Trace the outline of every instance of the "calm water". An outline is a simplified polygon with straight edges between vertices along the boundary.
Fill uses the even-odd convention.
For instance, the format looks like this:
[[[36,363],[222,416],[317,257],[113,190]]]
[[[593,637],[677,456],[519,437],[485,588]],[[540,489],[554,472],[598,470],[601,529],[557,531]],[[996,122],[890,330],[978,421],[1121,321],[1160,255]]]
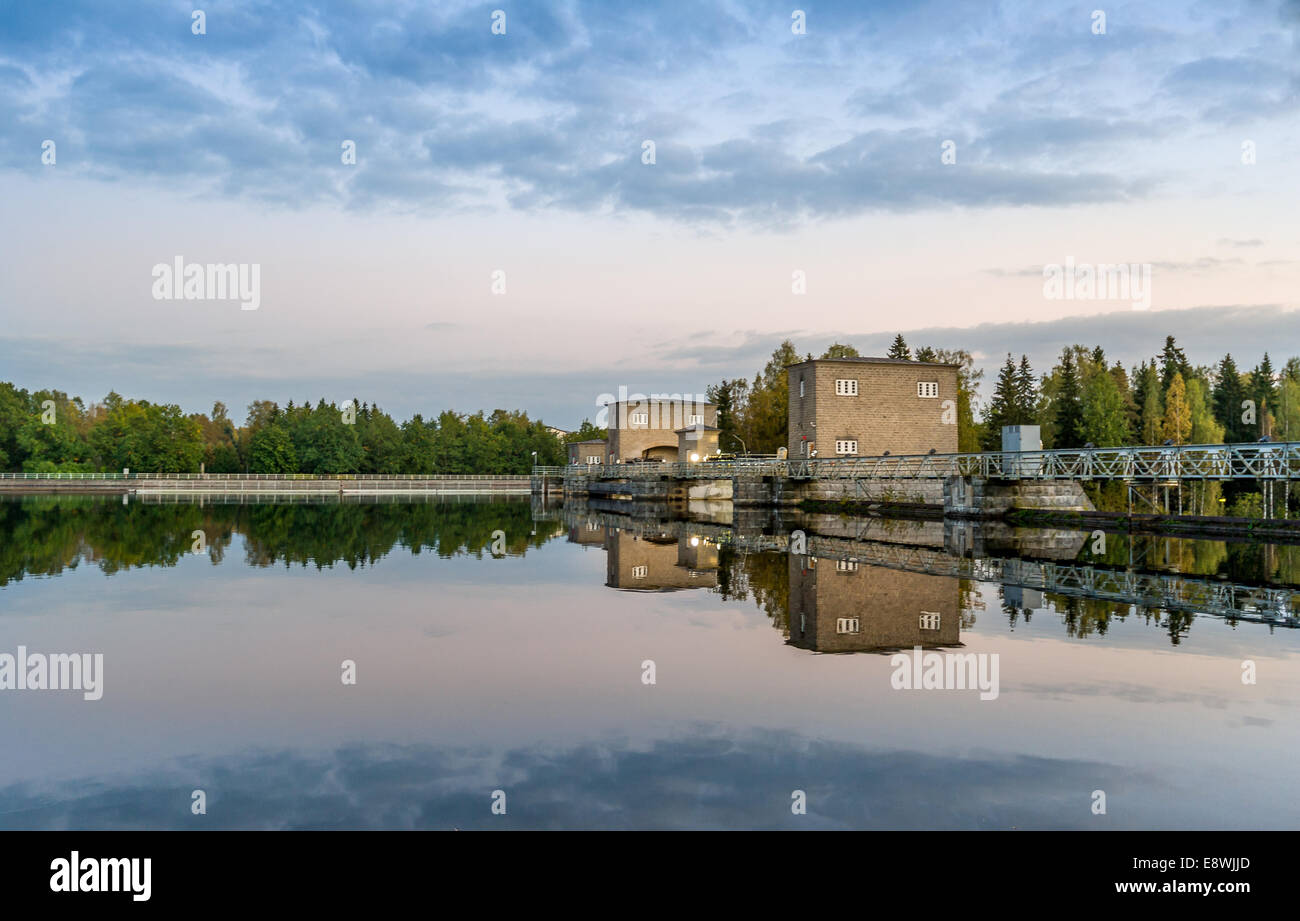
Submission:
[[[1101,551],[1082,533],[974,534],[940,524],[798,519],[812,542],[805,555],[763,549],[783,530],[613,518],[594,512],[537,512],[527,501],[328,505],[154,505],[104,500],[0,500],[0,651],[103,653],[103,699],[91,702],[75,691],[0,691],[0,828],[1296,828],[1300,629],[1147,606],[1002,584],[1002,580],[1144,577],[1194,597],[1226,582],[1284,591],[1297,584],[1296,548],[1110,537]],[[894,690],[890,653],[918,645],[937,651],[998,655],[1000,687],[996,700],[969,690]],[[1239,586],[1231,601],[1252,617],[1258,604]],[[191,814],[192,790],[207,792],[207,815]],[[794,790],[806,793],[807,815],[791,814]],[[342,661],[356,662],[356,685],[341,682]],[[494,790],[505,791],[506,815],[492,814]],[[1242,684],[1243,661],[1253,661],[1258,683]],[[1095,790],[1106,792],[1106,814],[1092,813]],[[207,549],[191,553],[195,530],[205,532]]]

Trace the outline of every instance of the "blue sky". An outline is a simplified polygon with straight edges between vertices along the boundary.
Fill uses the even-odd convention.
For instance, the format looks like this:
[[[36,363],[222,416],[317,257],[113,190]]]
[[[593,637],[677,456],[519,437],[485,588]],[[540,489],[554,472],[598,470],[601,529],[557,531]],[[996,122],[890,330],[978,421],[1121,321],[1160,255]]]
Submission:
[[[1172,332],[1205,364],[1230,347],[1249,365],[1266,346],[1278,357],[1300,353],[1293,310],[1300,302],[1300,2],[1107,4],[1104,34],[1094,33],[1094,4],[986,3],[283,3],[193,2],[0,4],[0,282],[0,378],[99,397],[109,390],[206,409],[215,398],[239,408],[252,399],[374,399],[394,413],[517,406],[566,427],[593,413],[597,394],[617,391],[696,391],[723,377],[749,375],[784,336],[813,352],[835,338],[875,352],[897,331],[940,346],[970,348],[990,365],[1009,349],[1045,365],[1066,341],[1097,342],[1128,363],[1150,354]],[[154,301],[151,266],[176,259],[261,265],[262,307],[250,313],[229,302]],[[1136,312],[1122,300],[1048,301],[1042,294],[1042,266],[1066,261],[1152,265],[1152,309]],[[791,32],[793,9],[805,11],[806,34]],[[341,163],[341,144],[355,142],[356,164]],[[505,34],[492,34],[493,10],[505,11]],[[204,10],[206,33],[192,33],[193,9]],[[56,142],[56,163],[42,163],[43,141]],[[492,293],[493,272],[504,272],[506,293]],[[806,278],[806,294],[792,293],[793,272]],[[643,163],[644,142],[654,141],[655,163]]]

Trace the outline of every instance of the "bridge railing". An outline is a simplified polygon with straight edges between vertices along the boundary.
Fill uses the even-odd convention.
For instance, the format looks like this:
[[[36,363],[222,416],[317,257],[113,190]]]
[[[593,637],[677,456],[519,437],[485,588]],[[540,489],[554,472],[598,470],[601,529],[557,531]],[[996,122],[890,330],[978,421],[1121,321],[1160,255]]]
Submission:
[[[530,474],[443,474],[439,475],[361,474],[289,474],[143,473],[57,473],[0,473],[0,480],[55,481],[65,480],[82,481],[132,481],[147,480],[194,481],[198,482],[251,481],[285,482],[292,481],[328,481],[389,482],[448,482],[473,480],[482,481],[504,480],[509,481],[527,480]]]
[[[952,476],[974,476],[1015,479],[1112,479],[1154,481],[1188,479],[1211,480],[1284,480],[1300,478],[1300,442],[1086,448],[1012,452],[995,452],[774,460],[765,458],[679,463],[576,464],[534,468],[535,475],[611,478],[668,477],[679,478],[719,478],[737,475],[861,479],[940,479]]]

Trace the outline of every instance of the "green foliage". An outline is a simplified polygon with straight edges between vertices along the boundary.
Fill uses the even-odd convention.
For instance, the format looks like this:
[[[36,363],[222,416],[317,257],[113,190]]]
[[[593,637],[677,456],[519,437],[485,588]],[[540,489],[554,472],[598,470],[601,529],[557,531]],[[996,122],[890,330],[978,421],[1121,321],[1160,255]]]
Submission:
[[[1082,426],[1082,437],[1086,443],[1091,443],[1099,447],[1119,446],[1126,444],[1128,435],[1123,398],[1113,376],[1107,372],[1091,374],[1083,389]]]
[[[911,360],[912,357],[909,349],[902,335],[897,334],[888,352],[888,357],[892,359]]]
[[[291,437],[286,426],[278,421],[260,427],[251,437],[250,465],[249,470],[253,473],[278,474],[299,472],[297,457]]]

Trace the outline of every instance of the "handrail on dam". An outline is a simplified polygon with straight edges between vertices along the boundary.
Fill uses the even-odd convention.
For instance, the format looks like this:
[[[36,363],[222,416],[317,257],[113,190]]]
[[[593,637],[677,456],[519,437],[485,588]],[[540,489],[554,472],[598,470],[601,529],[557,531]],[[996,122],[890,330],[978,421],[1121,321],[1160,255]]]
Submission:
[[[114,481],[165,480],[205,482],[214,481],[259,481],[274,482],[297,481],[389,481],[406,482],[423,481],[512,480],[521,481],[529,478],[528,474],[323,474],[186,473],[146,473],[142,472],[124,473],[113,472],[91,473],[53,472],[49,473],[0,473],[0,480],[45,481]]]
[[[1300,441],[1212,445],[1184,445],[1063,449],[1019,452],[993,452],[778,460],[741,458],[695,463],[644,463],[549,466],[533,467],[534,476],[617,478],[652,478],[707,479],[747,476],[834,479],[942,479],[959,475],[1009,479],[1076,480],[1107,479],[1157,482],[1179,480],[1288,480],[1300,478]]]

